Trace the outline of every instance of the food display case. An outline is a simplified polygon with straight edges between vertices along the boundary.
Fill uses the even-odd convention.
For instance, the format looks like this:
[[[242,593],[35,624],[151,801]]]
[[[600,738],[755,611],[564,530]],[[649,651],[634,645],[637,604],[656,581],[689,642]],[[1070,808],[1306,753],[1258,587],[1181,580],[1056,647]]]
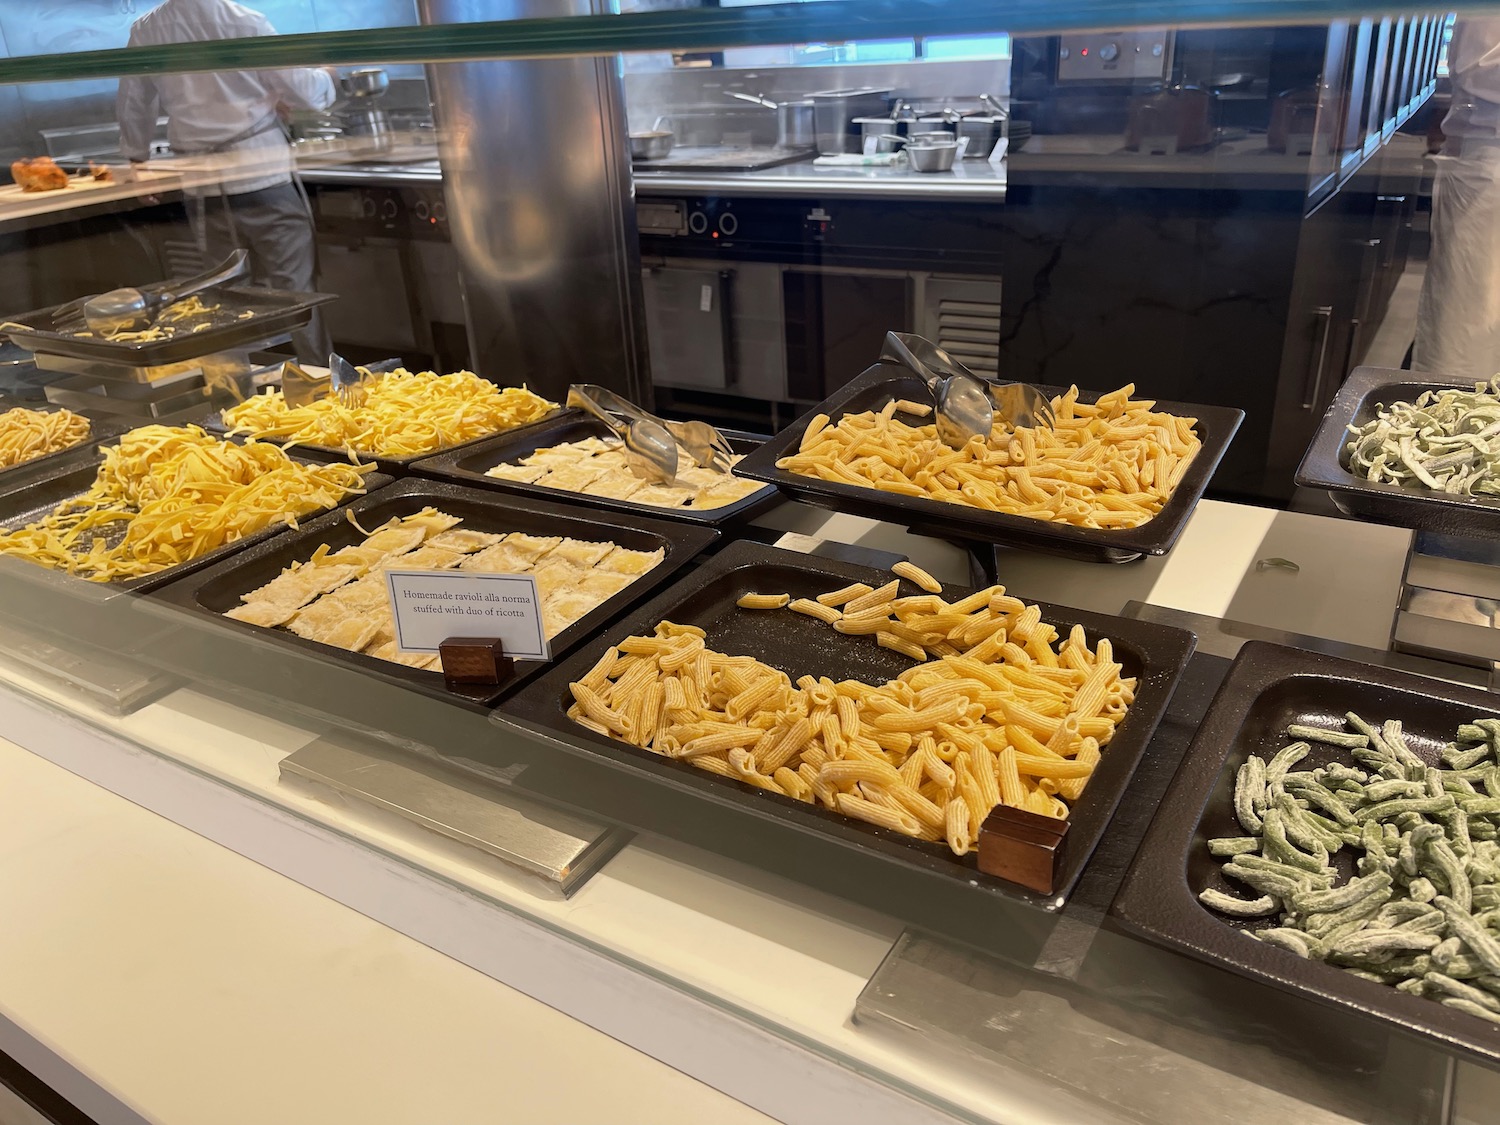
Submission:
[[[269,3],[244,34],[177,42],[179,9],[252,19],[220,0],[171,0],[94,51],[26,54],[6,15],[0,124],[19,182],[1,196],[0,440],[0,860],[24,924],[0,967],[0,1084],[53,1120],[480,1120],[496,1106],[497,1054],[517,1119],[1466,1125],[1495,1119],[1500,1086],[1500,555],[1494,550],[1500,393],[1451,373],[1400,369],[1414,332],[1431,172],[1424,153],[1446,16],[1397,8],[1334,23],[1317,6],[1160,8],[1139,28],[1099,5],[829,3],[608,9],[543,2],[498,12],[452,0],[342,8]],[[865,127],[966,137],[966,113],[1000,136],[988,156],[929,173]],[[248,249],[251,276],[183,298],[175,285],[226,247]],[[1171,145],[1127,145],[1140,104],[1193,108]],[[765,109],[816,103],[818,144],[791,144]],[[208,98],[250,130],[212,136],[190,107]],[[631,167],[637,133],[680,151]],[[926,336],[898,367],[885,333]]]

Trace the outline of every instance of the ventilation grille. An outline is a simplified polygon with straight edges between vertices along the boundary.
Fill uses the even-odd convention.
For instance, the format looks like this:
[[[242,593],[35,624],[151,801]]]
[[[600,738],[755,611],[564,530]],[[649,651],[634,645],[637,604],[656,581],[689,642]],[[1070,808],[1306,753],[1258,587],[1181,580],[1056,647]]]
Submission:
[[[999,345],[1001,325],[1000,283],[988,281],[931,278],[926,281],[925,320],[926,334],[957,359],[978,373],[996,375],[999,371]]]

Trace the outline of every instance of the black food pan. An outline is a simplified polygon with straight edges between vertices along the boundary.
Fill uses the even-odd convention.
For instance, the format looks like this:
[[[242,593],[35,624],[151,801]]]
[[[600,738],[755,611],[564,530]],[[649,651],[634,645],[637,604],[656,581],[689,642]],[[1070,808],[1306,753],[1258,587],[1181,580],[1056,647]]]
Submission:
[[[359,452],[355,455],[359,463],[374,463],[380,471],[399,478],[408,475],[416,464],[425,460],[469,449],[483,443],[520,436],[555,422],[563,411],[557,410],[536,421],[496,434],[487,435],[438,450],[405,456],[389,456],[382,454]],[[344,448],[300,443],[287,443],[282,439],[268,437],[263,439],[275,443],[312,459],[343,462],[354,460]],[[229,428],[220,411],[214,411],[198,422],[207,430],[221,436],[228,434]],[[235,434],[235,440],[247,440],[249,435]]]
[[[543,673],[549,665],[541,661],[516,661],[514,677],[501,685],[449,691],[440,672],[413,668],[303,638],[283,629],[268,629],[222,617],[223,613],[240,603],[242,595],[270,581],[294,562],[306,561],[321,543],[336,549],[363,541],[363,536],[347,517],[351,516],[368,530],[394,517],[409,515],[429,506],[461,518],[463,528],[486,532],[518,532],[612,542],[637,551],[665,550],[663,562],[551,639],[552,659],[557,660],[684,567],[718,538],[718,531],[627,517],[609,517],[572,505],[496,495],[447,483],[408,478],[351,503],[347,510],[312,520],[296,531],[158,591],[154,600],[185,608],[210,619],[238,640],[251,636],[363,671],[377,680],[413,688],[430,695],[487,704]],[[201,629],[200,636],[224,649],[223,634]]]
[[[205,296],[205,303],[221,306],[209,319],[210,328],[183,332],[160,340],[125,342],[57,330],[56,324],[58,305],[5,318],[28,328],[10,327],[4,334],[28,351],[135,366],[151,366],[189,361],[212,353],[257,345],[306,325],[316,307],[336,299],[336,294],[275,290],[256,287],[220,288]],[[246,311],[253,315],[239,319]]]
[[[1473,390],[1473,383],[1452,377],[1395,369],[1361,367],[1354,370],[1331,402],[1294,478],[1298,486],[1327,490],[1338,509],[1346,514],[1402,527],[1465,537],[1500,538],[1500,497],[1473,497],[1370,481],[1348,471],[1346,445],[1349,425],[1361,426],[1375,417],[1379,407],[1403,401],[1412,402],[1424,392],[1456,389]]]
[[[926,403],[931,397],[921,380],[895,365],[875,364],[767,442],[736,467],[737,474],[774,484],[794,498],[815,506],[906,526],[919,534],[1027,548],[1092,561],[1124,563],[1148,554],[1163,555],[1175,544],[1244,416],[1242,411],[1231,408],[1157,401],[1157,410],[1198,419],[1196,429],[1202,445],[1170,499],[1156,516],[1138,528],[1088,529],[921,497],[909,497],[862,486],[831,482],[777,468],[776,461],[796,452],[809,423],[818,413],[826,414],[835,423],[846,414],[878,411],[895,398]],[[1101,393],[1083,391],[1079,401],[1093,402]],[[1063,393],[1066,388],[1039,386],[1049,396]],[[896,415],[911,424],[924,424],[925,420]]]
[[[414,469],[417,474],[440,479],[454,480],[501,491],[541,498],[563,498],[602,509],[715,526],[745,521],[783,501],[776,488],[766,488],[732,504],[711,510],[671,509],[565,491],[487,476],[486,471],[502,463],[515,464],[539,449],[589,438],[610,436],[609,430],[598,420],[572,412],[568,417],[555,419],[437,454],[419,462]],[[736,453],[749,454],[760,447],[765,437],[730,430],[722,431]]]
[[[1221,875],[1222,860],[1208,854],[1208,839],[1244,835],[1231,809],[1236,771],[1253,752],[1267,759],[1290,741],[1284,729],[1294,723],[1340,728],[1345,714],[1352,710],[1371,723],[1400,718],[1412,751],[1432,764],[1463,721],[1500,715],[1500,696],[1447,682],[1265,642],[1252,641],[1244,645],[1203,720],[1131,866],[1110,912],[1130,931],[1245,976],[1369,1016],[1493,1063],[1500,1062],[1500,1026],[1382,983],[1356,978],[1340,968],[1253,940],[1242,931],[1276,924],[1277,919],[1230,919],[1201,905],[1196,896],[1209,887],[1243,896],[1245,890]],[[1294,768],[1308,770],[1335,761],[1355,765],[1347,751],[1314,743],[1312,752]],[[1348,848],[1333,858],[1345,877],[1354,871]]]
[[[1049,911],[1059,910],[1100,840],[1165,711],[1175,684],[1195,646],[1194,635],[1184,630],[1041,603],[1043,618],[1065,635],[1075,623],[1085,626],[1091,642],[1108,636],[1125,675],[1139,677],[1136,700],[1072,812],[1056,894],[1044,896],[979,871],[973,854],[957,858],[944,844],[920,841],[698,769],[592,732],[570,721],[565,713],[572,700],[568,685],[583,676],[606,648],[633,634],[649,634],[662,619],[705,628],[708,647],[730,654],[752,656],[796,678],[805,674],[883,683],[913,665],[909,658],[877,646],[871,637],[846,637],[811,617],[787,611],[739,610],[735,601],[746,592],[774,592],[809,598],[859,580],[880,586],[890,574],[866,566],[739,541],[725,547],[706,564],[604,632],[499,706],[494,721],[531,731],[549,744],[632,771],[644,771],[661,783],[720,805],[727,815],[757,817],[836,845],[856,849],[937,879],[974,886],[977,892],[1025,902]],[[943,595],[955,600],[973,592],[968,587],[946,586]]]
[[[47,469],[0,492],[0,528],[14,530],[50,515],[57,505],[82,495],[93,485],[103,457],[99,447],[77,451],[59,458]],[[85,585],[112,592],[145,592],[167,584],[243,549],[284,533],[289,527],[284,523],[276,523],[257,533],[219,547],[200,556],[149,575],[107,583],[97,583],[9,556],[0,556],[0,565],[19,568],[45,576],[41,581],[63,584],[71,588]],[[390,476],[372,472],[364,476],[365,490],[375,490],[390,482]],[[111,543],[124,536],[126,524],[119,524],[105,536]],[[293,458],[307,464],[314,464],[304,458]]]

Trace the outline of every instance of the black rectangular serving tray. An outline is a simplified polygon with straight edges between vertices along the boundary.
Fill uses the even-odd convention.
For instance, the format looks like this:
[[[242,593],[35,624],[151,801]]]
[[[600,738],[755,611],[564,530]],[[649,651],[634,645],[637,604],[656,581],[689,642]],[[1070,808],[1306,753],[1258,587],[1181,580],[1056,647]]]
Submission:
[[[121,419],[98,415],[88,411],[73,410],[90,421],[90,435],[81,442],[69,447],[36,457],[12,466],[0,468],[0,487],[9,487],[12,482],[33,477],[39,470],[44,471],[62,458],[101,443],[106,443],[127,431],[133,423]],[[14,407],[46,413],[54,413],[64,408],[51,402],[0,404],[0,415]]]
[[[85,492],[92,486],[103,457],[97,446],[60,455],[48,469],[8,485],[0,494],[0,526],[12,530],[49,515],[56,506]],[[0,565],[21,568],[47,577],[40,580],[63,584],[74,589],[80,584],[114,592],[146,592],[167,584],[243,549],[279,535],[288,530],[287,524],[276,524],[241,540],[224,545],[197,558],[146,576],[110,583],[96,583],[16,558],[0,556]],[[372,491],[390,483],[392,477],[372,471],[364,477],[366,489]],[[313,463],[304,458],[293,458],[307,463]]]
[[[769,488],[726,506],[714,510],[669,509],[564,491],[487,476],[485,471],[501,463],[517,463],[540,448],[597,437],[611,436],[604,423],[575,411],[565,416],[427,457],[414,466],[415,473],[439,479],[455,480],[500,491],[541,498],[563,498],[597,508],[718,527],[750,519],[783,501],[776,488]],[[721,430],[736,453],[750,454],[766,440],[763,436],[730,430]]]
[[[845,414],[877,411],[894,398],[925,402],[931,397],[924,384],[902,367],[876,363],[766,443],[736,466],[736,474],[772,483],[796,499],[815,506],[907,526],[915,532],[945,538],[1021,547],[1093,561],[1124,562],[1149,554],[1165,554],[1174,545],[1245,415],[1239,409],[1158,401],[1156,407],[1164,412],[1198,418],[1196,429],[1202,445],[1172,497],[1155,517],[1136,529],[1087,529],[920,497],[908,497],[860,486],[831,482],[777,468],[776,460],[795,453],[811,419],[822,412],[835,423]],[[1079,401],[1093,402],[1101,392],[1083,391]],[[1049,396],[1062,393],[1066,388],[1039,386]],[[920,425],[924,420],[898,415],[904,421]]]
[[[1209,910],[1195,896],[1208,886],[1240,894],[1220,873],[1221,862],[1207,853],[1208,838],[1243,835],[1231,809],[1235,773],[1252,752],[1267,757],[1288,743],[1284,728],[1293,722],[1327,726],[1350,710],[1373,722],[1400,718],[1413,751],[1433,764],[1462,721],[1500,714],[1500,696],[1439,680],[1260,641],[1250,641],[1241,650],[1203,720],[1131,866],[1110,913],[1126,928],[1151,940],[1273,986],[1353,1010],[1493,1063],[1500,1062],[1500,1026],[1443,1006],[1435,1000],[1401,994],[1394,987],[1356,978],[1338,968],[1252,940],[1239,931],[1275,924],[1273,919],[1228,919]],[[1345,750],[1317,745],[1299,768],[1311,768],[1337,760],[1353,765]],[[1349,851],[1337,856],[1346,876],[1353,871]]]
[[[482,443],[515,437],[556,422],[563,413],[571,413],[561,408],[534,422],[495,434],[487,435],[430,452],[401,457],[379,454],[357,453],[359,463],[374,463],[380,471],[399,478],[408,475],[419,462],[446,454],[469,449]],[[337,447],[298,443],[288,443],[275,438],[264,438],[312,459],[333,462],[346,462],[351,460],[347,451]],[[227,435],[229,428],[226,424],[221,411],[213,411],[199,422],[206,430],[221,436]],[[249,435],[237,434],[234,440],[245,440]]]
[[[1400,401],[1413,402],[1422,392],[1473,388],[1473,382],[1436,374],[1361,366],[1353,371],[1332,400],[1294,478],[1298,486],[1327,490],[1336,507],[1346,514],[1402,527],[1460,536],[1500,538],[1500,498],[1470,497],[1406,488],[1390,483],[1367,481],[1348,471],[1345,450],[1349,425],[1361,425],[1374,418],[1379,407]]]
[[[247,635],[307,652],[366,673],[379,680],[438,696],[488,704],[543,673],[550,665],[541,661],[516,661],[514,676],[504,684],[457,691],[446,688],[440,672],[416,669],[311,641],[283,629],[268,629],[222,617],[222,613],[240,603],[241,595],[270,581],[295,561],[306,561],[321,543],[336,549],[363,541],[363,535],[349,521],[350,514],[369,530],[395,516],[406,516],[429,506],[462,518],[464,527],[481,531],[558,535],[588,540],[609,540],[634,550],[666,550],[661,564],[551,639],[554,661],[607,624],[616,615],[649,594],[718,539],[718,531],[626,517],[607,516],[573,505],[499,496],[448,483],[407,478],[349,504],[347,510],[313,519],[297,530],[157,591],[154,600],[183,607],[209,618],[241,639]]]
[[[209,299],[224,306],[210,328],[155,341],[119,342],[56,331],[55,312],[63,306],[53,306],[5,318],[30,327],[30,331],[18,328],[8,329],[5,335],[28,351],[139,366],[150,366],[181,362],[218,352],[255,344],[306,325],[316,307],[336,299],[336,294],[275,290],[256,287],[227,287],[214,291]],[[249,310],[256,315],[244,320],[235,319],[235,314]]]
[[[702,567],[611,627],[501,705],[493,714],[494,721],[539,735],[546,743],[632,771],[645,771],[661,783],[711,800],[736,816],[749,815],[942,879],[974,886],[978,892],[1026,902],[1047,911],[1059,910],[1100,840],[1164,712],[1195,645],[1195,636],[1184,630],[1041,603],[1043,619],[1066,634],[1075,623],[1083,625],[1092,640],[1109,637],[1125,674],[1139,677],[1136,700],[1073,811],[1056,894],[1042,895],[980,872],[974,854],[957,858],[944,844],[920,841],[808,804],[737,782],[588,731],[567,718],[569,684],[585,674],[606,648],[633,634],[649,634],[662,619],[704,627],[709,647],[732,654],[753,656],[795,678],[804,674],[882,682],[913,666],[909,658],[877,646],[872,637],[846,637],[815,619],[789,611],[742,611],[734,603],[745,592],[772,592],[811,597],[859,580],[879,586],[890,574],[864,566],[743,541],[729,544]],[[973,592],[969,587],[944,586],[944,596],[955,600]]]

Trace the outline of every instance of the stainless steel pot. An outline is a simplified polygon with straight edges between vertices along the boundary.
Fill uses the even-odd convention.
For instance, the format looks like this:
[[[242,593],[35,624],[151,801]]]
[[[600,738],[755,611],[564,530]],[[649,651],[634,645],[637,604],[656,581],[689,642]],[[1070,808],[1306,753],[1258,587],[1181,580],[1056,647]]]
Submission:
[[[946,143],[915,144],[908,143],[905,150],[911,167],[915,172],[930,173],[951,171],[957,155],[958,143],[950,138]]]
[[[674,133],[669,130],[656,129],[629,133],[630,150],[632,161],[650,161],[663,159],[671,152],[675,139]]]
[[[384,69],[375,67],[357,69],[342,73],[339,78],[339,86],[344,96],[351,98],[364,98],[377,97],[386,92],[389,86],[389,77]]]
[[[890,88],[861,87],[821,91],[807,95],[815,107],[815,124],[816,144],[820,154],[829,155],[860,151],[860,136],[851,130],[853,119],[882,116],[887,113],[887,99],[892,92]]]
[[[815,103],[809,100],[777,103],[778,146],[783,148],[808,149],[816,146]]]
[[[732,91],[725,91],[728,97],[764,107],[775,112],[777,116],[777,146],[783,148],[812,148],[816,143],[815,118],[815,103],[809,100],[775,101],[763,95],[755,95]]]

